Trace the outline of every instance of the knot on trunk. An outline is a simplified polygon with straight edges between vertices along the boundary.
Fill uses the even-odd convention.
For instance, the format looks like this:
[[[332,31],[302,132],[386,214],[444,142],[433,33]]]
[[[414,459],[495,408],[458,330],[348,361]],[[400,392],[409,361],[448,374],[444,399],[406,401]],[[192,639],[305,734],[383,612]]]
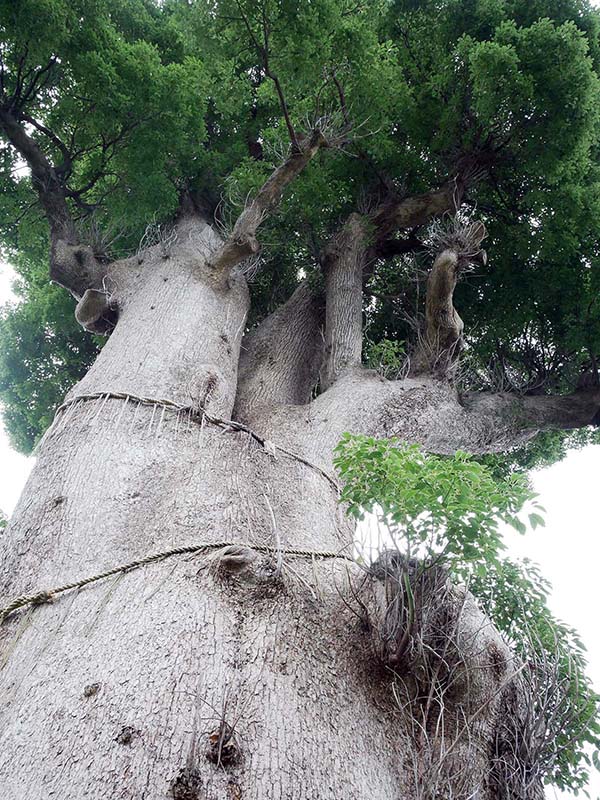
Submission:
[[[203,800],[206,796],[204,790],[204,785],[200,773],[197,771],[186,767],[182,770],[171,784],[171,793],[173,800]]]
[[[53,240],[51,251],[50,276],[51,280],[66,288],[78,299],[82,298],[87,289],[101,287],[103,278],[106,272],[105,265],[100,263],[89,245],[79,244],[59,238]]]
[[[238,576],[247,574],[258,559],[258,555],[256,551],[244,545],[237,545],[233,544],[224,547],[211,554],[207,565],[210,572],[215,575],[224,576]]]
[[[237,742],[235,735],[234,727],[222,720],[218,728],[213,731],[209,734],[209,746],[206,752],[206,756],[209,761],[219,767],[227,768],[235,765],[241,760],[241,751]]]
[[[75,310],[75,316],[78,323],[85,329],[93,333],[104,335],[108,334],[116,325],[118,314],[116,303],[107,291],[95,289],[87,289],[78,303]]]

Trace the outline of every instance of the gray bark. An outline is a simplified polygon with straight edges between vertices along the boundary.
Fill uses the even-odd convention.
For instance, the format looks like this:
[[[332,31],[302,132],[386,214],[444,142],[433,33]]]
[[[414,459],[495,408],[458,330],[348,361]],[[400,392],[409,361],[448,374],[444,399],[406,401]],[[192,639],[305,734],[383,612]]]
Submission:
[[[344,563],[329,559],[302,560],[286,556],[282,579],[272,575],[272,564],[259,560],[242,582],[212,573],[201,558],[160,562],[12,616],[2,626],[0,778],[6,800],[57,797],[216,798],[353,797],[393,796],[404,791],[399,767],[406,735],[394,720],[393,701],[384,681],[370,679],[374,666],[367,638],[338,595],[344,580]],[[225,540],[334,551],[349,543],[352,534],[331,484],[319,471],[279,451],[275,456],[243,433],[230,432],[148,404],[103,398],[79,401],[67,409],[42,444],[34,470],[2,545],[2,598],[38,586],[50,587],[176,544]],[[219,382],[210,410],[225,414],[233,401],[234,372],[246,308],[246,293],[236,284],[221,297],[221,312],[209,305],[214,296],[187,244],[168,261],[149,253],[140,272],[134,264],[117,264],[110,273],[120,321],[93,369],[71,393],[71,399],[96,392],[130,393],[183,403],[203,401],[196,387],[218,368]],[[234,728],[235,750],[216,764],[212,737],[223,723]],[[226,344],[218,344],[225,332],[231,348],[229,367]]]
[[[324,258],[326,305],[325,357],[321,374],[321,387],[326,390],[339,378],[346,373],[360,366],[362,351],[362,279],[367,247],[367,222],[358,214],[352,214],[342,229],[330,244]]]
[[[436,257],[428,278],[426,295],[425,330],[420,333],[420,339],[410,370],[414,374],[426,373],[446,377],[459,352],[464,325],[453,304],[453,294],[457,284],[459,268],[459,257],[457,251],[446,249]]]
[[[340,506],[332,474],[332,450],[344,430],[416,441],[435,451],[499,449],[523,427],[502,403],[464,406],[448,383],[428,378],[391,382],[354,368],[315,400],[306,403],[318,353],[314,305],[302,288],[282,313],[310,332],[306,341],[290,343],[291,363],[271,369],[271,354],[289,350],[285,340],[266,343],[280,328],[277,314],[249,337],[237,379],[248,301],[244,279],[234,271],[216,286],[212,262],[222,243],[206,223],[187,217],[180,221],[171,253],[157,247],[108,268],[99,305],[88,299],[79,314],[93,326],[110,306],[116,326],[93,368],[74,389],[40,448],[34,470],[0,546],[0,598],[55,587],[175,546],[209,542],[277,547],[269,557],[251,549],[218,562],[208,556],[180,556],[141,567],[9,615],[0,626],[0,784],[5,800],[50,800],[56,798],[132,798],[148,800],[238,800],[419,798],[427,796],[415,776],[431,756],[415,746],[415,718],[403,708],[410,681],[399,690],[377,644],[378,602],[371,603],[371,632],[365,628],[352,586],[364,576],[357,566],[339,558],[286,555],[286,549],[351,553],[353,531]],[[453,755],[474,766],[472,776],[484,776],[496,705],[490,706],[476,739],[457,740]],[[464,645],[461,657],[494,698],[507,670],[493,670]],[[480,613],[472,609],[459,620],[460,641],[469,642],[483,624]],[[258,435],[214,419],[231,417],[237,392],[239,413]],[[450,704],[459,720],[474,696],[458,692]],[[493,797],[482,777],[481,800]],[[500,641],[488,628],[486,648]]]
[[[213,282],[207,260],[220,242],[208,224],[192,217],[186,217],[177,225],[177,236],[171,255],[165,254],[161,245],[153,246],[141,259],[137,256],[113,264],[108,268],[105,283],[107,295],[118,316],[118,323],[95,363],[80,383],[69,393],[68,398],[83,394],[117,392],[138,397],[147,397],[205,409],[219,416],[231,416],[237,385],[237,366],[249,300],[244,278],[234,274],[221,286]]]
[[[286,303],[265,319],[260,325],[245,336],[242,342],[239,369],[239,378],[235,412],[236,419],[244,421],[250,418],[253,410],[280,405],[299,405],[308,403],[317,381],[323,348],[322,315],[322,299],[307,281],[303,281]]]

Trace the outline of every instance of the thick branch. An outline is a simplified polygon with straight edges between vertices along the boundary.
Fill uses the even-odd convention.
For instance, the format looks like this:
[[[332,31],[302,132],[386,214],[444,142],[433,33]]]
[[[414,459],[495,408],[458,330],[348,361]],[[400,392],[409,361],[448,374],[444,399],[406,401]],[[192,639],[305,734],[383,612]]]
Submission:
[[[30,124],[43,134],[55,145],[62,155],[63,161],[55,170],[56,174],[66,178],[71,173],[72,167],[72,155],[68,148],[60,138],[52,131],[34,118],[25,114],[21,114],[22,119]]]
[[[367,370],[356,370],[343,376],[327,391],[318,396],[310,405],[274,410],[261,426],[261,433],[270,438],[286,426],[310,438],[311,446],[324,467],[331,468],[331,454],[344,432],[401,440],[422,445],[426,451],[442,454],[452,454],[459,450],[477,454],[505,452],[529,441],[540,431],[550,429],[570,429],[600,424],[600,389],[563,396],[544,396],[520,397],[508,394],[476,393],[462,400],[450,383],[426,376],[395,381],[388,381]]]
[[[423,194],[410,196],[397,201],[392,201],[382,204],[373,216],[372,221],[376,228],[378,241],[382,241],[389,237],[394,231],[413,228],[426,224],[433,218],[448,212],[456,211],[460,204],[462,192],[458,180],[451,180],[440,188]]]
[[[73,239],[75,233],[73,223],[67,206],[63,188],[55,171],[45,155],[34,140],[29,136],[20,122],[10,113],[4,110],[0,110],[0,126],[9,141],[27,163],[31,171],[32,182],[48,219],[53,236],[69,240]]]
[[[100,289],[105,272],[94,256],[91,248],[79,244],[79,238],[68,207],[64,187],[55,169],[37,144],[27,133],[20,121],[12,113],[0,108],[0,127],[8,140],[27,163],[31,171],[32,182],[50,226],[51,243],[50,278],[68,289],[79,300],[89,288]]]
[[[247,258],[257,253],[261,249],[256,237],[258,228],[270,212],[278,206],[287,187],[301,172],[322,147],[328,145],[320,130],[314,130],[310,136],[302,140],[298,150],[293,149],[285,162],[276,169],[261,188],[249,206],[245,208],[237,220],[231,235],[212,259],[211,266],[217,273],[225,273]]]
[[[453,294],[458,280],[459,264],[458,254],[454,250],[446,249],[437,256],[428,277],[426,295],[426,330],[421,333],[411,372],[416,375],[426,373],[436,374],[442,377],[446,376],[460,349],[460,343],[464,325],[453,304]]]
[[[270,315],[256,328],[243,338],[239,368],[238,390],[234,414],[236,419],[251,423],[253,411],[267,406],[288,405],[301,405],[310,401],[312,391],[318,380],[318,372],[322,357],[323,339],[321,328],[323,313],[323,303],[319,293],[314,290],[307,281],[303,281],[294,292],[287,302]]]
[[[327,249],[324,260],[326,299],[325,356],[320,378],[321,388],[326,390],[344,373],[360,366],[362,351],[362,278],[367,248],[368,228],[365,219],[358,214],[352,214]]]
[[[588,390],[583,390],[567,395],[541,395],[521,396],[503,393],[488,393],[484,392],[469,394],[464,401],[465,407],[472,415],[480,415],[490,420],[495,420],[504,425],[509,425],[528,439],[536,432],[542,430],[569,430],[593,425],[600,426],[600,387]]]

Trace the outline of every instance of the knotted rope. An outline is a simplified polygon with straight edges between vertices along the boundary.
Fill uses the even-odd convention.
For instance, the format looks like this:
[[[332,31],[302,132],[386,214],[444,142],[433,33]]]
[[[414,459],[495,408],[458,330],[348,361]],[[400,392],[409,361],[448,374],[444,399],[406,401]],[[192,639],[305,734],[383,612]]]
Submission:
[[[6,606],[0,609],[0,625],[7,616],[19,608],[31,605],[38,605],[51,602],[55,596],[73,589],[77,589],[117,574],[125,573],[142,566],[166,559],[172,556],[197,553],[203,551],[228,547],[246,548],[260,552],[275,554],[281,553],[297,557],[343,559],[354,563],[356,559],[340,552],[306,550],[308,549],[280,548],[272,547],[265,545],[226,542],[205,543],[175,547],[113,568],[98,574],[91,576],[48,590],[42,590],[34,593],[22,595],[15,598]]]
[[[119,392],[96,392],[98,393],[83,394],[74,396],[57,408],[55,415],[55,422],[63,412],[81,401],[103,400],[115,399],[145,405],[150,405],[179,413],[188,414],[189,421],[200,422],[205,421],[223,429],[246,433],[268,453],[274,455],[277,451],[293,459],[315,471],[327,480],[339,495],[341,491],[339,484],[327,471],[295,452],[265,438],[247,426],[237,421],[218,418],[212,415],[201,406],[182,405],[167,399],[156,399]],[[54,426],[54,422],[45,435],[48,435]]]

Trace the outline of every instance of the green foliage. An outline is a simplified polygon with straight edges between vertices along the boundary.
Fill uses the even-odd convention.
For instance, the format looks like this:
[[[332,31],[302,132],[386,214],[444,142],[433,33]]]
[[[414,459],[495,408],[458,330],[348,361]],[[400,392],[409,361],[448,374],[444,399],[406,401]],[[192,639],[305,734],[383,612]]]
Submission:
[[[575,630],[556,618],[548,607],[551,586],[541,575],[538,566],[526,559],[518,563],[504,557],[500,563],[492,565],[485,573],[470,576],[469,587],[487,613],[524,661],[544,663],[553,668],[555,685],[562,687],[554,703],[560,698],[560,707],[546,710],[564,715],[569,721],[554,732],[553,740],[549,744],[558,754],[548,780],[562,791],[584,789],[589,780],[589,766],[597,767],[590,757],[590,752],[597,752],[600,747],[600,721],[598,717],[598,704],[600,700],[586,674],[587,663],[584,646]],[[546,687],[538,686],[541,695]]]
[[[398,378],[401,374],[406,364],[406,351],[404,342],[395,341],[387,339],[383,339],[377,342],[366,341],[365,349],[363,360],[367,368],[375,370],[385,378],[393,380]]]
[[[577,450],[587,446],[600,444],[600,433],[598,429],[589,427],[575,430],[552,430],[538,433],[535,438],[523,446],[500,454],[491,454],[479,456],[474,456],[479,462],[487,466],[496,477],[502,478],[514,472],[529,472],[534,469],[539,469],[547,467],[564,459],[570,450]]]
[[[40,78],[21,110],[48,128],[77,154],[66,180],[87,206],[73,207],[78,217],[93,206],[95,223],[117,234],[116,253],[134,250],[150,218],[161,222],[172,216],[182,191],[190,189],[210,213],[218,207],[226,219],[233,219],[247,196],[265,180],[290,143],[275,83],[267,76],[262,48],[267,22],[269,69],[279,80],[292,124],[302,132],[319,116],[341,122],[340,85],[356,139],[342,150],[321,153],[297,181],[279,213],[267,223],[261,236],[268,261],[253,287],[253,324],[288,296],[302,274],[317,277],[320,270],[315,251],[327,241],[348,212],[373,203],[390,188],[400,196],[433,188],[454,175],[459,159],[481,160],[489,170],[466,200],[487,225],[490,262],[458,287],[456,303],[463,318],[478,388],[493,386],[500,364],[506,388],[565,391],[600,352],[600,255],[597,232],[600,210],[599,131],[600,15],[587,0],[376,0],[364,4],[353,0],[163,0],[0,0],[4,103],[23,79]],[[374,263],[365,297],[365,319],[372,342],[411,342],[414,332],[406,319],[422,311],[424,271],[412,256]],[[30,182],[9,145],[0,144],[0,242],[10,260],[41,264],[46,237]],[[64,158],[55,140],[36,129],[30,133],[56,165]],[[23,350],[30,337],[22,336],[18,351],[29,364],[46,357],[52,348]],[[39,435],[49,416],[41,404],[29,416],[32,435]],[[21,389],[3,399],[13,417]],[[63,302],[46,286],[48,304]]]
[[[82,377],[97,355],[100,341],[83,331],[74,318],[74,300],[58,286],[49,286],[46,276],[47,266],[42,262],[35,265],[21,263],[21,271],[29,278],[16,288],[21,301],[16,305],[7,305],[0,312],[0,399],[4,407],[4,420],[13,448],[28,455],[53,419],[55,409],[59,406],[69,388]]]
[[[475,573],[483,573],[491,563],[498,563],[499,553],[503,547],[499,524],[504,521],[524,534],[526,527],[518,513],[527,500],[533,509],[538,507],[524,476],[515,473],[502,480],[497,480],[487,468],[461,451],[451,458],[425,454],[417,445],[345,434],[336,450],[335,464],[344,482],[342,501],[347,502],[349,513],[360,519],[365,513],[379,509],[383,519],[389,521],[396,543],[408,554],[429,559],[442,557],[458,572],[467,562]],[[529,517],[532,524],[539,524],[540,517],[534,509]]]
[[[532,562],[517,563],[503,556],[502,523],[508,523],[521,533],[544,524],[542,510],[522,473],[513,473],[500,478],[487,466],[460,452],[452,457],[428,456],[418,446],[345,434],[336,449],[335,464],[344,483],[341,500],[347,504],[348,513],[360,520],[367,513],[377,513],[395,547],[407,555],[420,558],[424,564],[446,564],[454,579],[467,584],[495,624],[526,663],[542,664],[560,689],[555,699],[537,709],[550,729],[548,762],[551,769],[547,779],[560,788],[578,790],[588,782],[589,747],[600,748],[600,725],[597,715],[598,699],[586,674],[585,650],[575,631],[555,618],[548,606],[549,585]],[[558,715],[555,704],[559,697],[561,707]],[[558,729],[551,728],[560,717]]]
[[[466,200],[487,226],[489,262],[458,287],[455,301],[466,324],[471,387],[526,391],[565,391],[583,370],[594,366],[600,353],[600,246],[600,13],[583,0],[265,0],[0,0],[2,103],[8,103],[19,87],[33,86],[18,111],[41,124],[30,134],[57,167],[64,161],[59,139],[77,156],[65,167],[68,189],[82,201],[71,206],[85,231],[93,207],[93,224],[116,234],[115,253],[133,252],[148,222],[172,217],[182,192],[188,190],[211,212],[233,219],[248,195],[265,180],[290,144],[276,83],[266,75],[264,48],[284,94],[291,123],[300,132],[324,115],[334,124],[347,112],[355,127],[355,141],[344,150],[321,153],[294,185],[280,212],[264,226],[267,262],[253,286],[253,324],[289,296],[302,273],[317,282],[321,271],[315,254],[348,212],[376,202],[384,189],[402,195],[423,192],[454,176],[460,159],[484,164],[488,171]],[[456,574],[470,579],[507,635],[516,613],[511,598],[535,614],[529,623],[542,643],[555,636],[581,656],[575,641],[547,612],[544,587],[530,568],[516,573],[502,557],[501,521],[524,530],[520,508],[532,495],[517,470],[557,459],[574,441],[572,434],[548,434],[523,450],[480,463],[459,452],[453,460],[427,456],[414,447],[346,437],[336,459],[346,483],[345,498],[355,516],[378,507],[409,551],[446,559]],[[0,321],[0,395],[13,445],[27,453],[44,430],[62,396],[92,361],[100,344],[75,326],[72,300],[46,280],[47,236],[30,181],[12,148],[0,142],[0,246],[19,274],[21,304],[3,309]],[[370,339],[365,351],[366,364],[392,378],[399,372],[414,331],[407,320],[423,311],[423,255],[374,262],[365,294],[364,316]],[[597,733],[590,725],[579,730],[555,776],[557,784],[575,787],[585,730]],[[483,583],[493,577],[503,589],[492,599]]]

